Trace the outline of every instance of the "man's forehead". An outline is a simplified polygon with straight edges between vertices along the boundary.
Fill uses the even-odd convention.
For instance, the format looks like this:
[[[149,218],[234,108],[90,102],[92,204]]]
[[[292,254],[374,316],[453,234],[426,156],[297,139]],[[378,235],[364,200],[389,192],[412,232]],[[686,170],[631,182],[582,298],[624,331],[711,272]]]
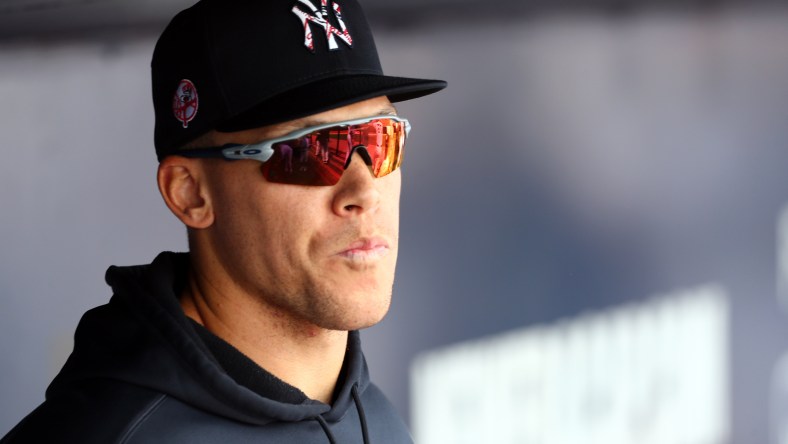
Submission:
[[[347,119],[336,119],[325,116],[322,113],[317,115],[294,120],[280,124],[282,129],[287,129],[287,132],[290,132],[313,126],[329,124]],[[397,109],[391,104],[382,107],[377,111],[369,115],[397,115]]]
[[[398,115],[395,106],[384,96],[379,97],[341,107],[290,121],[274,125],[270,127],[272,133],[277,133],[273,135],[269,134],[265,137],[278,137],[301,129],[319,125],[324,125],[347,120],[372,116],[377,115]]]
[[[214,132],[218,139],[214,145],[222,145],[226,143],[254,143],[266,139],[280,137],[301,129],[313,126],[329,124],[336,122],[377,115],[397,115],[397,111],[394,105],[390,103],[385,96],[376,98],[305,117],[281,123],[256,128],[232,133]]]

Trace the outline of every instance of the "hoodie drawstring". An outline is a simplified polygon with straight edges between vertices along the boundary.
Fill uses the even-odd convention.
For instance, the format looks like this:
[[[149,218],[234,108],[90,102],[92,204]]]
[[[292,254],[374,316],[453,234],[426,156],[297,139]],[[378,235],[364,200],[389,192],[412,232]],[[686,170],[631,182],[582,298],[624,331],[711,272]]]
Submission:
[[[351,391],[354,403],[356,407],[358,414],[362,431],[363,444],[370,444],[368,428],[365,413],[358,392],[357,386],[355,383],[352,387]],[[327,423],[321,415],[315,416],[315,419],[320,425],[327,437],[330,444],[337,444],[336,440]]]
[[[370,444],[366,419],[365,414],[357,389],[357,385],[354,384],[351,390],[354,402],[356,406],[359,416],[362,429],[363,443],[366,444]]]
[[[325,420],[322,416],[319,415],[315,417],[315,418],[322,428],[328,439],[330,444],[337,444],[334,436]]]

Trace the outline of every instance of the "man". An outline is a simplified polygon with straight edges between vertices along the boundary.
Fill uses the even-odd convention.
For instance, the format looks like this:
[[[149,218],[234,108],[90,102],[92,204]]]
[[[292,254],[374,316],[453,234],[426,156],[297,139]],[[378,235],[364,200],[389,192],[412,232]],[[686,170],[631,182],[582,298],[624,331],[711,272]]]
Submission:
[[[149,266],[111,267],[105,277],[115,293],[109,303],[86,313],[77,329],[73,354],[48,389],[46,401],[3,438],[2,443],[217,443],[246,442],[410,443],[409,434],[382,393],[370,382],[357,331],[381,321],[389,306],[397,253],[400,162],[409,125],[390,103],[433,93],[446,86],[442,81],[387,77],[382,74],[372,37],[359,6],[352,0],[313,4],[307,0],[203,0],[176,16],[158,40],[152,63],[156,150],[159,158],[158,185],[167,207],[188,227],[189,254],[161,253]],[[311,160],[306,171],[293,171],[274,144],[291,146],[302,138],[323,140],[338,157],[329,164]],[[397,139],[380,147],[380,129]],[[359,144],[351,147],[347,142],[350,133],[358,133]],[[373,172],[370,165],[388,165]]]

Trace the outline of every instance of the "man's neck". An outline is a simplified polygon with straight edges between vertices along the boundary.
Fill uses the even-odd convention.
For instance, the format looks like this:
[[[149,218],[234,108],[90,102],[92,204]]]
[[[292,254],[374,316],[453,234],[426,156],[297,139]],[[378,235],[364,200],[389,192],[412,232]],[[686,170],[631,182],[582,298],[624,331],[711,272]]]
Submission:
[[[180,301],[186,315],[200,324],[217,336],[228,342],[258,365],[285,382],[299,389],[312,399],[330,403],[343,362],[347,345],[347,332],[324,329],[302,320],[294,319],[281,310],[242,292],[214,286],[208,278],[195,273],[190,273],[189,282],[181,296]]]

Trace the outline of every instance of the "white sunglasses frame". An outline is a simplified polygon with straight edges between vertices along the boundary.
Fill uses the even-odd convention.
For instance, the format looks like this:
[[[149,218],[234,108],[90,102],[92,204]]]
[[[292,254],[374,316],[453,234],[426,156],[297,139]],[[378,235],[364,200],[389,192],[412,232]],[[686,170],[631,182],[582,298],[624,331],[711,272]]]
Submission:
[[[314,132],[329,128],[344,127],[363,124],[383,119],[393,120],[404,124],[405,130],[403,145],[411,129],[410,123],[407,119],[394,115],[378,115],[369,117],[336,122],[307,127],[300,129],[279,137],[250,144],[228,144],[218,147],[182,150],[172,154],[188,157],[200,157],[223,158],[230,160],[241,160],[248,159],[266,163],[275,153],[273,146],[278,143],[295,140]]]

